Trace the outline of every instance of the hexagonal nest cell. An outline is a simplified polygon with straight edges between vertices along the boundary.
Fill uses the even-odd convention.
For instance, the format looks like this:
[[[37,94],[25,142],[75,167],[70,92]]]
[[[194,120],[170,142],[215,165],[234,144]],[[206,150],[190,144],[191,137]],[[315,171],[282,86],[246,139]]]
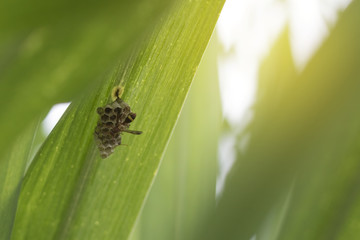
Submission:
[[[122,132],[126,132],[134,134],[141,134],[141,131],[137,131],[129,130],[130,124],[135,118],[136,114],[131,111],[129,105],[122,100],[121,98],[117,98],[115,101],[102,107],[97,108],[97,112],[100,116],[100,118],[95,129],[95,139],[100,152],[100,156],[103,158],[106,158],[112,154],[117,146],[121,145],[121,136]]]

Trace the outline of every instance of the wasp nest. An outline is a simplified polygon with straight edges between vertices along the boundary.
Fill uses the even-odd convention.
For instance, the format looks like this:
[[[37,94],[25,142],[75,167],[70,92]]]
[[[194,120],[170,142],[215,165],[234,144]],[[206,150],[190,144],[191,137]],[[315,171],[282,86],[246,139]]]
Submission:
[[[121,133],[126,132],[139,135],[143,132],[139,131],[129,130],[130,123],[136,118],[136,114],[130,111],[130,106],[126,103],[120,98],[118,98],[110,104],[105,105],[107,106],[97,108],[97,112],[100,116],[97,126],[95,130],[95,138],[102,158],[106,158],[113,153],[115,148],[121,144]]]

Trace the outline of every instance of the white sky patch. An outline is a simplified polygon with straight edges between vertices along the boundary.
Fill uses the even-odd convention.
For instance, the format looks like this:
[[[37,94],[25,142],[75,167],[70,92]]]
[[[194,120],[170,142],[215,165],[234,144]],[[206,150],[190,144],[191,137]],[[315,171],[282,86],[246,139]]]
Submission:
[[[216,184],[216,196],[218,197],[220,196],[224,186],[226,178],[226,172],[227,174],[230,170],[236,158],[235,147],[236,140],[234,134],[230,134],[222,137],[219,142],[219,151],[218,155],[220,162],[219,167],[219,171],[220,173],[217,179]]]
[[[245,113],[253,103],[255,97],[257,81],[257,73],[260,61],[269,49],[269,45],[273,42],[278,34],[282,29],[286,20],[285,7],[280,4],[276,4],[271,0],[260,0],[256,1],[246,0],[228,0],[225,5],[218,21],[217,32],[220,40],[223,44],[225,50],[225,54],[219,58],[219,67],[220,89],[223,106],[223,112],[226,119],[234,126],[238,125]]]
[[[65,111],[70,104],[71,103],[61,103],[53,106],[42,123],[42,128],[45,134],[48,135],[52,130],[55,126]]]
[[[298,68],[303,69],[305,65],[310,58],[321,43],[324,37],[328,35],[328,28],[326,23],[321,15],[319,10],[320,6],[318,1],[314,0],[289,0],[289,23],[291,31],[290,33],[291,37],[291,45],[294,58],[296,64]]]
[[[295,64],[300,72],[331,31],[331,27],[335,24],[339,13],[347,7],[351,0],[289,0],[285,1],[271,0],[227,0],[218,21],[216,31],[224,49],[225,53],[219,57],[218,65],[219,69],[220,89],[223,113],[230,126],[237,131],[243,129],[244,120],[255,100],[258,72],[261,62],[270,50],[274,42],[287,25],[289,26],[291,47]],[[222,139],[219,146],[220,170],[217,187],[217,193],[220,193],[227,174],[235,158],[224,153],[224,151],[235,151],[228,148],[234,136],[228,136],[228,140]]]
[[[329,35],[331,28],[336,22],[338,16],[338,12],[344,10],[352,0],[288,0],[289,18],[291,41],[291,46],[295,63],[299,70],[302,70],[313,55],[320,46],[324,39]]]
[[[256,88],[256,82],[252,80],[256,77],[256,66],[253,64],[249,64],[239,65],[239,60],[233,55],[226,58],[221,58],[218,63],[219,67],[219,75],[220,79],[226,79],[220,86],[220,90],[223,94],[223,109],[225,117],[231,121],[229,122],[233,125],[238,123],[242,118],[244,114],[254,101],[255,92]],[[239,81],[240,78],[243,81]],[[235,108],[238,111],[234,111]]]

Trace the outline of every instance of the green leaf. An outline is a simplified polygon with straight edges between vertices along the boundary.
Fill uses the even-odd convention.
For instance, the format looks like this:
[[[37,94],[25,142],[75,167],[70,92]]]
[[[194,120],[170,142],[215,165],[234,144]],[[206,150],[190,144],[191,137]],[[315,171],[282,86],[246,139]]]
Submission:
[[[354,168],[358,169],[360,163],[351,156],[358,147],[357,140],[360,129],[360,116],[357,103],[360,103],[360,73],[358,65],[360,58],[360,29],[353,24],[359,21],[360,1],[354,1],[342,15],[329,37],[311,60],[303,72],[298,77],[294,72],[286,38],[281,37],[266,63],[280,62],[281,64],[265,68],[271,70],[259,75],[268,80],[260,79],[258,99],[254,109],[254,120],[246,133],[241,136],[240,141],[248,134],[249,139],[245,152],[237,148],[238,155],[237,160],[227,180],[226,187],[215,214],[208,225],[205,239],[248,239],[257,232],[264,219],[289,190],[291,185],[295,184],[288,211],[278,239],[334,239],[350,210],[349,205],[357,202],[358,194],[355,190],[358,186],[358,175]]]
[[[171,2],[166,0],[112,1],[47,1],[5,0],[0,2],[0,99],[2,103],[0,115],[0,130],[2,134],[0,141],[0,157],[4,154],[21,132],[28,127],[30,123],[56,103],[70,101],[76,96],[84,94],[111,69],[115,66],[120,56],[125,55],[130,47],[145,35],[144,32],[149,31]]]
[[[292,194],[292,190],[291,192],[284,197],[284,198],[279,201],[273,206],[268,214],[265,218],[263,223],[260,227],[256,234],[256,239],[261,240],[274,240],[278,239],[279,235],[284,223],[286,215],[287,212],[289,207]]]
[[[317,105],[324,105],[316,108],[313,116],[308,116],[319,125],[317,130],[308,141],[309,147],[306,153],[306,164],[296,180],[290,207],[281,232],[280,239],[356,239],[360,238],[358,225],[359,217],[359,201],[360,195],[358,190],[360,178],[358,170],[360,166],[359,156],[360,124],[360,114],[358,106],[360,99],[360,72],[358,66],[360,59],[360,29],[352,23],[360,21],[360,1],[354,1],[342,15],[329,38],[312,60],[302,75],[299,81],[306,81],[308,86],[310,82],[316,83],[317,95],[310,99]]]
[[[133,239],[155,239],[159,240],[178,239],[188,239],[197,232],[208,212],[215,208],[215,186],[217,163],[217,148],[221,127],[221,114],[217,66],[217,40],[213,37],[204,55],[190,90],[180,117],[168,146],[164,159],[143,210],[139,218]]]
[[[33,144],[35,133],[37,128],[36,124],[31,124],[31,127],[28,129],[17,139],[13,148],[8,151],[5,156],[5,159],[0,159],[0,224],[1,228],[0,235],[0,239],[10,239],[11,230],[14,221],[18,198],[20,192],[21,182],[24,175],[25,171],[26,164],[30,161],[30,150]]]
[[[224,1],[220,0],[211,2],[204,1],[186,1],[179,0],[155,28],[151,36],[134,50],[130,58],[120,64],[111,77],[104,79],[99,88],[95,89],[87,96],[73,102],[37,154],[25,177],[20,197],[12,239],[126,239],[132,228],[159,166],[160,161],[203,53],[209,40]],[[138,115],[131,128],[145,132],[141,136],[123,135],[123,141],[129,147],[121,146],[116,149],[115,153],[105,160],[101,160],[94,141],[94,130],[98,117],[95,109],[109,102],[111,89],[122,80],[125,86],[124,99]]]
[[[281,164],[270,158],[273,154],[277,154],[275,147],[279,143],[273,141],[277,140],[274,129],[269,129],[270,126],[274,126],[274,120],[281,110],[279,102],[282,93],[281,88],[287,85],[287,80],[296,76],[295,69],[291,57],[287,31],[284,31],[279,40],[271,51],[267,60],[261,70],[259,76],[259,87],[257,99],[255,106],[255,115],[250,126],[245,132],[241,134],[237,140],[236,152],[237,159],[227,177],[225,185],[218,202],[215,214],[209,218],[208,223],[204,227],[203,239],[250,239],[260,226],[273,206],[280,197],[279,195],[291,182],[282,180],[288,176],[280,174],[292,174],[280,166]],[[263,93],[263,87],[267,87],[269,91]],[[287,71],[275,71],[279,68],[283,68]],[[241,145],[246,146],[245,151]],[[278,94],[271,94],[274,92]]]

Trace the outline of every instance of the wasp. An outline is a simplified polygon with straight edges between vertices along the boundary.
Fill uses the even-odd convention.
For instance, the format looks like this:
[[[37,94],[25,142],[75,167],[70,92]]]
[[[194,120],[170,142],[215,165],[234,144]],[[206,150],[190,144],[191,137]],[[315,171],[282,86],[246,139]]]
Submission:
[[[132,130],[129,129],[131,122],[133,122],[136,117],[136,113],[132,112],[129,105],[120,98],[123,92],[123,88],[119,86],[115,86],[112,92],[112,102],[102,107],[97,107],[97,112],[100,116],[100,118],[95,129],[95,138],[98,148],[100,152],[100,156],[104,159],[111,155],[114,151],[117,146],[121,145],[121,134],[124,132],[132,134],[138,135],[142,134],[142,131]]]

